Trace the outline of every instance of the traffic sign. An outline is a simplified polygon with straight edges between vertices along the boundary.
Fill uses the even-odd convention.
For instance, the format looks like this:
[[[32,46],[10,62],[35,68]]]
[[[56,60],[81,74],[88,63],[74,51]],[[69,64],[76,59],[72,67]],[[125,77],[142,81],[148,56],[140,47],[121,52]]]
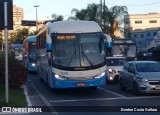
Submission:
[[[5,26],[4,23],[4,2],[7,2],[7,29],[9,30],[13,30],[13,0],[0,0],[0,30],[4,30]]]

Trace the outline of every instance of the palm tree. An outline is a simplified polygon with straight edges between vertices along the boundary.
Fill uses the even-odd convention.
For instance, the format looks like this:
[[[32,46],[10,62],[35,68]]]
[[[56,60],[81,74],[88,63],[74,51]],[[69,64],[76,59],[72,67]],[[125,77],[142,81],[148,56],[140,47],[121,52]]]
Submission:
[[[106,12],[105,15],[106,13],[108,20],[109,26],[108,30],[109,28],[109,32],[113,38],[114,35],[114,33],[115,29],[120,25],[117,24],[120,24],[124,21],[122,21],[124,17],[124,15],[128,15],[127,7],[125,6],[114,6],[110,8],[109,11]]]
[[[53,20],[62,21],[64,18],[62,15],[52,14],[51,16]]]
[[[74,14],[74,16],[71,16],[67,19],[80,20],[87,20],[86,17],[88,11],[86,10],[88,9],[82,9],[79,11],[78,9],[74,8],[71,10],[71,14]]]
[[[77,10],[79,9],[74,8],[72,9],[71,14],[73,14],[75,15],[70,17],[67,19],[81,20],[96,21],[98,23],[100,23],[99,19],[100,21],[100,5],[99,4],[91,3],[93,4],[88,4],[87,8],[85,9]]]
[[[128,15],[127,8],[126,6],[114,6],[109,9],[108,8],[105,4],[104,2],[102,14],[101,13],[101,6],[100,4],[96,4],[92,3],[93,4],[88,4],[87,8],[85,9],[80,10],[73,8],[75,9],[72,9],[71,13],[73,14],[74,12],[74,16],[70,17],[69,18],[69,19],[80,20],[87,20],[91,21],[89,20],[96,21],[100,26],[101,24],[101,27],[104,33],[109,33],[111,36],[112,37],[114,36],[114,32],[116,28],[117,29],[120,23],[121,25],[122,21],[123,17],[124,19],[124,15]],[[101,21],[102,19],[102,23]]]

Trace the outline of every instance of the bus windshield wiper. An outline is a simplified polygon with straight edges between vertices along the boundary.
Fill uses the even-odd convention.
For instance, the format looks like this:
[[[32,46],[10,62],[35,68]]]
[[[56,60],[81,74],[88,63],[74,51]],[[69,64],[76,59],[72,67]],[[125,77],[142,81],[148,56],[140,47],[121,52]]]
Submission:
[[[71,63],[74,57],[75,57],[75,61],[77,59],[76,55],[77,51],[76,48],[76,44],[74,42],[74,50],[75,48],[74,52],[71,57],[67,65],[69,66]]]
[[[83,50],[82,43],[81,46],[81,53],[83,57],[85,57],[88,62],[91,66],[94,66],[92,62],[84,52]]]

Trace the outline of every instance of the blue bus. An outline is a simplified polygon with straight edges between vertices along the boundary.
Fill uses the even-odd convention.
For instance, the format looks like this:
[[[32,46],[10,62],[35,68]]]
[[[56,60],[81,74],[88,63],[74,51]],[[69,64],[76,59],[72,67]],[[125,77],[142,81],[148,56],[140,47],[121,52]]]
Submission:
[[[105,71],[106,69],[106,58],[104,42],[104,36],[100,27],[96,22],[92,21],[57,21],[52,23],[50,22],[46,23],[46,24],[39,32],[36,36],[37,38],[36,43],[37,41],[37,49],[38,49],[40,53],[40,57],[38,67],[38,75],[40,79],[48,83],[50,87],[55,89],[66,88],[88,87],[89,89],[93,89],[95,90],[98,86],[105,85],[106,79]]]
[[[23,42],[24,53],[23,57],[24,59],[24,64],[28,71],[31,72],[36,72],[37,70],[37,60],[39,55],[36,47],[36,36],[28,36]]]
[[[12,44],[11,47],[13,49],[10,49],[14,52],[15,56],[15,60],[16,59],[19,61],[23,61],[23,55],[22,57],[23,53],[23,44]]]

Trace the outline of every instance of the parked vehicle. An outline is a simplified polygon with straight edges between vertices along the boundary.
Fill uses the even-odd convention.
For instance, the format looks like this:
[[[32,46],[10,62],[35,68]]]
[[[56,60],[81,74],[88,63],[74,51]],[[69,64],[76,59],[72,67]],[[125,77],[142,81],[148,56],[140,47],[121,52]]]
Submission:
[[[141,50],[137,52],[137,57],[136,55],[137,59],[138,60],[151,60],[152,56],[152,52],[150,52],[146,50]]]
[[[119,72],[127,62],[127,59],[124,57],[107,57],[106,60],[107,64],[107,68],[106,72],[107,74],[107,81],[113,82],[114,81],[119,81]]]
[[[132,90],[135,94],[146,93],[156,93],[156,92],[160,93],[160,64],[158,62],[154,61],[129,61],[123,68],[123,69],[120,73],[120,89],[123,90],[127,89]]]

